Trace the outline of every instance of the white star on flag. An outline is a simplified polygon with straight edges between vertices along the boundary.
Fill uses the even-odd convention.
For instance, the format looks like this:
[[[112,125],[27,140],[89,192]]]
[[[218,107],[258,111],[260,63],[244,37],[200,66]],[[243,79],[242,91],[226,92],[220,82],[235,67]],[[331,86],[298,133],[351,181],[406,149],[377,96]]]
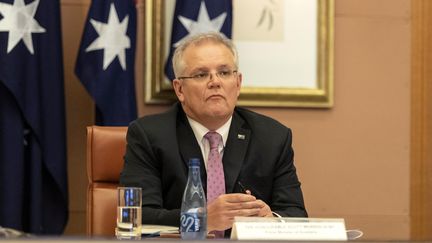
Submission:
[[[123,70],[126,70],[126,56],[125,49],[130,48],[131,43],[129,38],[126,34],[128,23],[129,16],[128,15],[120,22],[113,2],[110,6],[110,10],[108,19],[108,23],[103,23],[93,19],[89,20],[99,35],[85,50],[87,52],[104,49],[103,64],[103,70],[106,70],[112,61],[117,57]]]
[[[0,14],[4,17],[0,21],[0,32],[9,32],[8,39],[7,53],[10,53],[17,44],[22,39],[25,45],[31,54],[34,54],[34,51],[32,39],[32,33],[43,33],[47,31],[42,27],[39,24],[34,18],[35,13],[36,13],[40,0],[36,0],[29,4],[25,6],[24,0],[15,0],[13,5],[5,3],[0,3]]]
[[[227,15],[226,11],[217,17],[211,20],[210,18],[204,1],[202,1],[200,7],[197,21],[195,21],[179,15],[178,19],[188,31],[190,33],[174,44],[174,47],[177,47],[181,41],[189,36],[194,35],[200,33],[210,32],[212,31],[216,32],[220,32],[221,29],[225,21]]]

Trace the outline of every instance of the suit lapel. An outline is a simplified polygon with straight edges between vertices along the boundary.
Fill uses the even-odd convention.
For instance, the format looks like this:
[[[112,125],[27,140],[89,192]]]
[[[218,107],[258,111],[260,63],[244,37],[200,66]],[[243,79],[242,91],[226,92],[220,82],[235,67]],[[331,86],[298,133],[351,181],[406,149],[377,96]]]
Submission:
[[[225,181],[227,193],[232,193],[235,186],[236,181],[240,172],[246,153],[250,138],[251,133],[249,129],[243,127],[244,121],[235,111],[233,117],[233,118],[225,148],[223,157],[223,161],[225,177]]]
[[[201,162],[201,167],[200,165],[201,173],[201,177],[203,181],[203,186],[205,185],[206,177],[204,161],[202,155],[200,147],[196,140],[196,138],[183,111],[179,108],[178,116],[177,129],[177,134],[178,144],[180,152],[183,162],[187,169],[188,165],[189,158],[199,158]]]

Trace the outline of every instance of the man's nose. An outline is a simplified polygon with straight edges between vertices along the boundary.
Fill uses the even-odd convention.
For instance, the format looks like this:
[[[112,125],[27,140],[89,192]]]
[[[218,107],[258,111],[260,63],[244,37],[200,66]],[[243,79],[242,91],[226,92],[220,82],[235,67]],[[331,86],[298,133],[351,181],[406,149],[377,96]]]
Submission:
[[[210,73],[210,78],[208,83],[209,87],[209,88],[220,87],[221,83],[221,78],[215,73]]]

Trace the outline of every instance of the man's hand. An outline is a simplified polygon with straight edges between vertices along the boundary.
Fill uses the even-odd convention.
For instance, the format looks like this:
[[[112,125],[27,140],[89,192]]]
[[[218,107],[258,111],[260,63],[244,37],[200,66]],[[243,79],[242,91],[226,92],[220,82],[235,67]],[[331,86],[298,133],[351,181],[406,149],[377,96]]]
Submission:
[[[270,208],[267,204],[260,200],[256,200],[254,196],[248,194],[236,193],[231,194],[227,194],[221,195],[207,206],[207,210],[208,214],[207,223],[208,231],[219,230],[225,230],[231,228],[234,220],[234,216],[242,216],[246,217],[251,216],[259,216],[263,217],[268,216],[272,216]]]
[[[256,200],[261,203],[262,207],[261,207],[259,212],[257,216],[260,217],[274,217],[270,208],[265,202],[261,200]]]

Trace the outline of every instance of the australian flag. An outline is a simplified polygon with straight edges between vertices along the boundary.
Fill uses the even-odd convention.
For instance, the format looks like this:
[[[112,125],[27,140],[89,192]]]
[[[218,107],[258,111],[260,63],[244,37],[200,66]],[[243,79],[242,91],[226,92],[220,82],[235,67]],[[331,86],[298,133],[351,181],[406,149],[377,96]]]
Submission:
[[[37,234],[61,234],[67,222],[68,216],[67,167],[66,159],[65,110],[61,36],[60,1],[46,0],[0,0],[0,226],[7,227]]]
[[[75,70],[76,74],[95,101],[96,107],[96,124],[108,126],[122,126],[126,125],[137,117],[134,70],[136,33],[136,11],[135,0],[93,0],[88,14],[79,52]]]
[[[165,66],[165,74],[169,80],[173,80],[175,77],[172,64],[172,57],[175,49],[181,40],[190,35],[206,32],[222,32],[226,37],[231,38],[232,34],[232,0],[177,0],[176,3],[172,27],[171,41],[170,48],[170,53]]]

